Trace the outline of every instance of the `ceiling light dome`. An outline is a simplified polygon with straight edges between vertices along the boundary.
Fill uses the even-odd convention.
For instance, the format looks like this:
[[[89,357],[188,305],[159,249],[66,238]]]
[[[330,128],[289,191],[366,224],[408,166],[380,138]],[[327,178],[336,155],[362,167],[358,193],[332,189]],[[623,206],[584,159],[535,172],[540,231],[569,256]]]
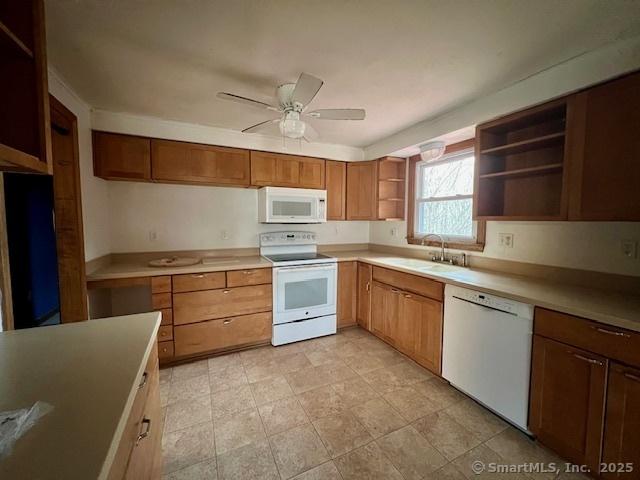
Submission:
[[[427,162],[431,162],[439,159],[444,153],[446,146],[445,141],[432,141],[434,142],[429,142],[420,146],[420,155],[422,160]]]
[[[297,139],[303,137],[305,133],[306,126],[305,122],[300,120],[300,113],[293,111],[291,111],[286,114],[284,119],[279,122],[279,128],[282,135],[291,138]]]

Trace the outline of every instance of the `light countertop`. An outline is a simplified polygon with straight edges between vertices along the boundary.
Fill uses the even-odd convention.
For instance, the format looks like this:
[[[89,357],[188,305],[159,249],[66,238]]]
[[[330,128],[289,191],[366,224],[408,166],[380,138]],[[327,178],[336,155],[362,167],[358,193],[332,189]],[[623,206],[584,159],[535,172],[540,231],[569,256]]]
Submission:
[[[322,253],[335,257],[340,261],[359,261],[437,280],[447,284],[473,289],[554,310],[599,321],[603,323],[640,332],[640,296],[566,284],[536,278],[478,269],[460,268],[449,271],[426,271],[419,269],[421,260],[366,250],[342,251],[323,251]],[[258,256],[233,256],[234,262],[209,265],[198,264],[190,267],[153,268],[141,263],[115,263],[88,276],[88,280],[97,280],[143,276],[209,272],[217,271],[271,267],[270,262]],[[413,266],[401,265],[403,259],[410,259]],[[434,266],[432,262],[423,260],[425,266]]]
[[[105,478],[110,468],[137,390],[137,384],[152,350],[160,321],[158,312],[19,330],[0,333],[0,411],[28,408],[39,400],[54,407],[17,441],[11,454],[0,461],[0,478],[15,479],[92,479]]]

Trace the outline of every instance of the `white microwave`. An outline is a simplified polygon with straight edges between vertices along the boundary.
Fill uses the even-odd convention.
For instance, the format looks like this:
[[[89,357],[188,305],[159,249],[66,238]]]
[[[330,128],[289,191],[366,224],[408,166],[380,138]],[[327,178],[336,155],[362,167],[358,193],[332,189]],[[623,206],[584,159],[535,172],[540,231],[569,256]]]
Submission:
[[[258,190],[258,209],[259,223],[301,223],[321,223],[326,222],[326,190],[306,189],[274,187],[263,187]]]

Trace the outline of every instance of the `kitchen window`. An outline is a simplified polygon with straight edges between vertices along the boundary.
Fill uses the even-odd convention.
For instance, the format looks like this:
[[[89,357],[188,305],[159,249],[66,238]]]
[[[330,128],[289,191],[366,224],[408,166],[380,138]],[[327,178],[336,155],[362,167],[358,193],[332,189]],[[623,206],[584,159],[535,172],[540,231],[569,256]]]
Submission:
[[[421,244],[424,236],[430,234],[437,234],[443,236],[448,247],[466,250],[482,250],[484,242],[484,222],[475,222],[472,218],[475,160],[472,140],[449,146],[442,157],[436,161],[426,162],[417,157],[412,158],[410,165],[410,197],[413,201],[408,224],[408,243]],[[439,245],[437,239],[429,237],[427,245]]]

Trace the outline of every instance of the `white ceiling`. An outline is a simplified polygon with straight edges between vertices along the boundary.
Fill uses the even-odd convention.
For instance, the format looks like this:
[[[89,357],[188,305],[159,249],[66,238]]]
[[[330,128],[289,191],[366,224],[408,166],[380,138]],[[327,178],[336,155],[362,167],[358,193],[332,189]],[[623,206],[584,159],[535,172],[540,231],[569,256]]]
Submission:
[[[402,129],[530,76],[539,71],[604,44],[640,34],[640,2],[623,0],[396,0],[225,0],[46,0],[49,62],[91,107],[239,130],[269,118],[270,114],[215,98],[216,91],[226,91],[269,102],[277,84],[295,81],[302,70],[322,78],[326,83],[312,104],[314,108],[364,107],[368,118],[361,122],[315,121],[323,142],[365,147]]]

